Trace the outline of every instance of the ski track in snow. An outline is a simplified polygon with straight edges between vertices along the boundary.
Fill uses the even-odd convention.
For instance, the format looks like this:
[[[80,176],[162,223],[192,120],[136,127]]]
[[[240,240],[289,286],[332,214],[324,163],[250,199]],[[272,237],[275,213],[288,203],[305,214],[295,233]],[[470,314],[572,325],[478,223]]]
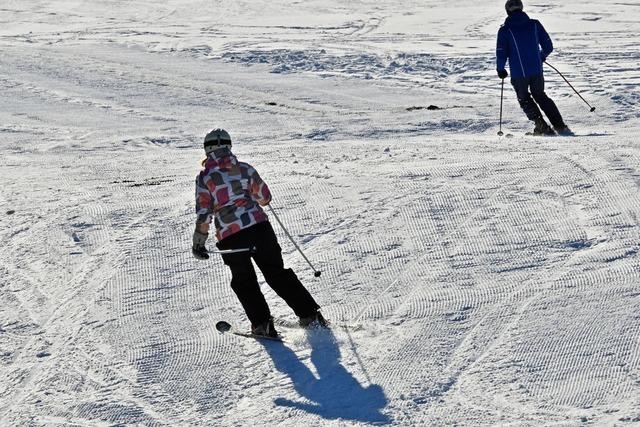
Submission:
[[[634,425],[640,423],[640,232],[640,154],[637,141],[639,9],[634,4],[584,0],[568,5],[555,1],[526,9],[541,19],[553,37],[557,50],[550,59],[598,110],[592,115],[557,75],[547,69],[547,88],[579,138],[496,137],[499,88],[493,67],[494,34],[503,19],[501,5],[444,5],[440,2],[217,2],[162,2],[40,2],[26,5],[13,1],[0,6],[0,145],[1,149],[0,238],[0,425]],[[231,131],[239,157],[255,165],[271,187],[278,214],[323,276],[318,280],[275,224],[285,258],[335,323],[331,331],[310,332],[282,326],[285,343],[260,342],[217,333],[213,324],[223,318],[242,328],[248,323],[228,284],[229,274],[219,258],[200,263],[189,254],[193,221],[193,179],[199,168],[201,136],[217,125]],[[504,128],[519,136],[528,126],[511,91],[506,90]],[[264,286],[273,313],[285,322],[295,320],[291,311]]]

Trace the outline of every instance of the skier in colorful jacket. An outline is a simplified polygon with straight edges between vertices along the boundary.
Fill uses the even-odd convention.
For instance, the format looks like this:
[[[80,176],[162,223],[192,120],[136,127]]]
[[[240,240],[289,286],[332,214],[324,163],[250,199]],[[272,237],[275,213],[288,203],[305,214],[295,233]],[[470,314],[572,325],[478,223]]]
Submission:
[[[535,122],[534,135],[552,135],[557,132],[562,135],[571,135],[571,132],[565,123],[555,103],[545,94],[544,87],[543,63],[553,50],[553,43],[546,30],[538,20],[530,19],[523,9],[522,0],[508,0],[505,5],[508,16],[498,32],[497,37],[496,60],[498,76],[503,80],[510,74],[504,69],[508,60],[511,73],[511,82],[516,92],[519,104],[529,119]],[[548,125],[541,113],[540,108],[545,113],[554,129]]]
[[[210,223],[214,221],[217,246],[223,253],[222,259],[232,272],[231,287],[239,299],[252,325],[252,334],[277,337],[268,305],[260,289],[252,260],[260,269],[267,283],[293,310],[299,317],[301,325],[307,326],[315,322],[326,327],[326,322],[318,310],[319,306],[291,269],[285,269],[277,238],[262,207],[271,203],[271,194],[267,184],[263,181],[254,167],[238,160],[231,150],[231,136],[224,129],[214,129],[205,136],[204,149],[207,156],[203,163],[204,168],[196,178],[196,189],[195,200],[197,218],[193,239],[192,253],[198,259],[208,259],[209,255],[205,245],[209,234]]]

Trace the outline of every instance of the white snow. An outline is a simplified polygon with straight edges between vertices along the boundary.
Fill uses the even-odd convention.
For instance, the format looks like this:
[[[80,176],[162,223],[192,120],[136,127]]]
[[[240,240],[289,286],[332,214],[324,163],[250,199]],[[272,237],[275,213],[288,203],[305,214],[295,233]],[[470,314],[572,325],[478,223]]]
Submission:
[[[497,137],[500,85],[494,70],[495,34],[504,17],[503,2],[378,1],[65,1],[2,1],[0,14],[0,425],[402,425],[640,425],[640,107],[640,3],[596,0],[525,2],[525,11],[545,24],[557,47],[550,59],[598,111],[592,114],[557,74],[547,68],[547,89],[579,138],[541,138],[522,136],[530,127],[507,84],[503,128],[515,138]],[[273,206],[322,276],[318,280],[274,221],[287,264],[295,270],[334,323],[332,331],[311,333],[283,327],[284,345],[219,334],[213,326],[221,318],[248,329],[244,314],[229,286],[229,272],[218,257],[201,263],[190,255],[194,186],[204,133],[222,126],[234,137],[236,155],[258,168],[274,193]],[[263,288],[275,317],[296,321],[290,310],[265,284]]]

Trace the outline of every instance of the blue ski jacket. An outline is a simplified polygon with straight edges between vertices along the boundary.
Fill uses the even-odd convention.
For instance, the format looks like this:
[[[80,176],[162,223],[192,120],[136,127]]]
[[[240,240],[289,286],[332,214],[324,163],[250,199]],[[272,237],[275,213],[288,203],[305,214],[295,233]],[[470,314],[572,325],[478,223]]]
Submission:
[[[496,60],[497,70],[504,70],[508,59],[512,78],[543,75],[542,65],[547,56],[553,51],[553,45],[550,37],[542,25],[538,20],[530,19],[526,13],[519,11],[509,16],[499,30],[497,37]]]

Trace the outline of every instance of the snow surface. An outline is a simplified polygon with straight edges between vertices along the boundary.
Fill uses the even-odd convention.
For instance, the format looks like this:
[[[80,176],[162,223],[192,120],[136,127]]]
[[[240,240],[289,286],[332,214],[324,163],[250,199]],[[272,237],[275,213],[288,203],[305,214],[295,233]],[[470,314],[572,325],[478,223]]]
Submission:
[[[497,138],[500,86],[493,67],[495,34],[504,17],[502,1],[201,1],[1,0],[0,15],[0,425],[418,425],[640,425],[640,106],[640,2],[593,0],[525,2],[526,11],[545,24],[557,47],[550,59],[597,110],[593,115],[553,71],[547,70],[547,88],[578,137],[537,139],[523,135],[530,127],[507,86],[503,129],[517,136]],[[219,334],[212,325],[224,318],[245,329],[248,323],[228,284],[230,275],[218,257],[201,263],[190,256],[194,187],[204,133],[219,125],[231,132],[239,158],[254,164],[273,189],[275,210],[323,276],[317,279],[278,227],[286,263],[296,270],[334,324],[332,331],[311,333],[283,327],[284,345]],[[296,321],[287,306],[265,287],[274,315],[285,321]]]

